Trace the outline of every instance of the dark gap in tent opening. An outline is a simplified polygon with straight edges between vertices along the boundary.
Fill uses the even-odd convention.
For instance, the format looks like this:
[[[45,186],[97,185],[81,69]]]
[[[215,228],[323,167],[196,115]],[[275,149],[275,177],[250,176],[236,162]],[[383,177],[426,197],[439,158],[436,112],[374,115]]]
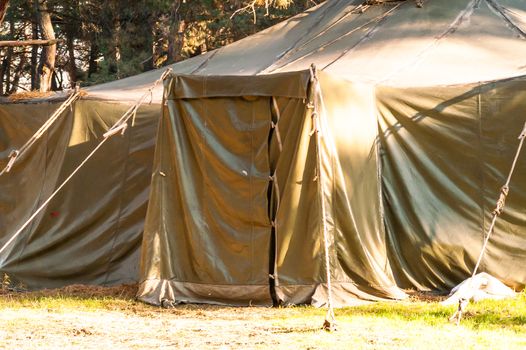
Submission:
[[[274,222],[276,215],[276,209],[273,202],[273,191],[274,185],[273,181],[277,180],[272,178],[275,171],[275,166],[271,158],[271,146],[274,135],[274,126],[277,122],[277,116],[274,111],[272,97],[269,100],[270,116],[271,120],[269,124],[269,130],[267,144],[267,150],[269,158],[269,179],[267,191],[267,211],[271,226],[271,231],[269,243],[269,287],[270,295],[272,299],[273,307],[279,306],[279,301],[276,292],[276,278],[275,274],[276,270],[276,251],[277,247],[276,230]]]

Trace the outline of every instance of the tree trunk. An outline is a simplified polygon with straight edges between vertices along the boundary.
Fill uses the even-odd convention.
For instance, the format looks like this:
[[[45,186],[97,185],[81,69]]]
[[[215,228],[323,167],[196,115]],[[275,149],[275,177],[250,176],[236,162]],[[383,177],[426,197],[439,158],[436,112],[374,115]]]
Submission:
[[[11,89],[9,90],[9,94],[15,93],[17,89],[18,88],[19,88],[20,77],[22,76],[27,59],[26,54],[26,52],[22,52],[20,58],[13,80],[11,84]]]
[[[143,61],[143,72],[148,71],[154,69],[154,63],[155,51],[154,37],[155,35],[154,30],[155,26],[155,22],[153,19],[148,25],[148,30],[144,32],[144,48],[147,48],[151,54],[147,59]]]
[[[0,69],[1,74],[0,87],[0,92],[3,94],[8,94],[10,87],[11,72],[10,72],[13,49],[8,47],[7,52],[7,53],[2,61],[2,63]]]
[[[77,81],[77,69],[75,61],[75,56],[74,39],[73,35],[68,34],[68,39],[67,41],[69,58],[68,67],[68,71],[70,83],[72,88],[74,87]]]
[[[41,59],[39,68],[40,84],[40,92],[46,92],[51,90],[52,79],[55,66],[56,48],[56,44],[52,45],[42,47]],[[54,40],[55,36],[51,20],[50,12],[48,10],[46,0],[39,2],[38,11],[39,22],[42,35],[42,38],[46,40]],[[37,1],[41,0],[34,0]]]
[[[186,22],[181,16],[179,12],[180,5],[180,1],[174,1],[171,16],[170,27],[170,31],[168,41],[168,59],[169,63],[177,62],[183,60],[184,58],[181,54],[182,49],[184,45],[184,32],[186,28]]]
[[[38,51],[39,47],[35,45],[31,49],[31,90],[35,90],[39,88],[38,65]],[[37,40],[39,35],[38,26],[38,22],[37,18],[33,18],[31,26],[32,32],[32,39]],[[36,11],[37,8],[37,3],[35,0],[34,7]]]
[[[107,3],[107,10],[109,10],[112,17],[111,17],[109,37],[108,36],[109,44],[107,49],[108,67],[108,72],[111,74],[115,74],[119,79],[119,65],[121,57],[121,46],[120,48],[121,41],[120,34],[121,28],[121,22],[119,13],[120,9],[118,0],[112,0]]]
[[[3,65],[2,69],[4,73],[5,77],[5,87],[4,91],[6,95],[9,93],[11,89],[11,66],[13,55],[13,47],[8,47],[7,52]],[[10,22],[10,35],[14,37],[15,27],[14,22],[12,19]]]
[[[9,5],[9,0],[0,0],[0,26],[1,26],[5,17],[6,12]]]
[[[0,95],[4,95],[4,78],[7,65],[8,61],[6,56],[2,56],[4,57],[1,62],[0,65]]]
[[[89,58],[88,65],[88,78],[89,78],[98,71],[98,65],[97,60],[99,53],[99,47],[96,41],[96,37],[93,37],[91,41]]]

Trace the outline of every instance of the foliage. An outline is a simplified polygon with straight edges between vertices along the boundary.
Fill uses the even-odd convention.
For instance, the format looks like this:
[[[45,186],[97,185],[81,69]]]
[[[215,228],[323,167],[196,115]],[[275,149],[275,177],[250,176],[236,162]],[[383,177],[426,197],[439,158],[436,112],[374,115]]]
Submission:
[[[313,0],[143,0],[134,1],[114,0],[10,0],[9,8],[0,30],[0,40],[25,40],[42,38],[42,30],[38,27],[36,1],[45,2],[50,12],[56,38],[63,40],[57,49],[53,86],[55,90],[69,87],[78,81],[85,85],[96,84],[132,75],[204,53],[245,37],[316,5]],[[8,94],[21,89],[38,89],[38,80],[35,75],[42,48],[32,47],[0,48],[0,94]]]

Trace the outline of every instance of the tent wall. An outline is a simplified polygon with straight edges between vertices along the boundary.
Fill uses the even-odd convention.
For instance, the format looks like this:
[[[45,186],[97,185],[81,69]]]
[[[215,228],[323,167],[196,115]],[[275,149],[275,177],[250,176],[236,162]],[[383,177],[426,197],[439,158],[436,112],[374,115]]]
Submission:
[[[168,112],[164,116],[160,125],[156,155],[151,199],[145,231],[143,255],[143,275],[149,278],[141,285],[142,293],[154,293],[156,299],[149,302],[158,304],[164,299],[188,302],[204,302],[253,304],[270,304],[270,296],[267,284],[268,276],[269,224],[267,212],[268,163],[267,142],[270,118],[267,98],[245,99],[241,97],[168,101]]]
[[[383,170],[382,174],[386,224],[389,244],[388,254],[400,286],[429,290],[439,290],[451,287],[468,276],[475,265],[500,189],[507,177],[518,143],[517,138],[524,126],[526,105],[526,82],[523,78],[477,85],[409,89],[378,88],[376,97],[381,130],[380,136]],[[526,175],[526,163],[523,153],[510,186],[510,191],[504,212],[498,221],[480,269],[520,289],[526,282],[526,273],[520,264],[526,260],[526,239],[524,235],[526,196],[523,180]]]
[[[363,293],[383,298],[402,299],[406,295],[396,286],[387,257],[387,244],[385,231],[381,189],[381,168],[379,150],[377,141],[378,125],[376,116],[374,90],[371,85],[350,83],[326,74],[320,74],[321,96],[325,110],[323,121],[322,139],[325,158],[323,168],[327,170],[327,182],[330,186],[324,193],[328,204],[332,225],[331,229],[337,255],[333,264],[338,264],[340,271],[335,273],[336,277],[341,280],[343,289],[351,289],[351,283],[358,286],[360,297],[364,298]]]
[[[309,107],[300,113],[283,113],[278,126],[284,140],[283,151],[279,156],[276,169],[281,197],[276,221],[277,231],[278,259],[277,297],[286,304],[309,303],[321,305],[327,302],[327,282],[324,251],[323,222],[321,200],[326,202],[331,274],[335,305],[348,305],[357,299],[402,298],[406,295],[395,286],[386,255],[385,234],[382,221],[380,183],[376,145],[377,125],[374,107],[374,90],[365,86],[358,86],[321,74],[320,81],[324,111],[319,110],[321,141],[317,151],[312,114],[313,110]],[[298,109],[289,102],[282,105],[281,110]],[[313,105],[314,93],[312,89],[308,105]],[[320,152],[321,162],[318,166],[317,152]]]
[[[329,207],[330,265],[337,305],[348,305],[360,299],[397,298],[405,296],[394,284],[386,258],[385,235],[383,229],[375,141],[377,126],[371,101],[372,91],[365,97],[345,84],[325,78],[326,92],[334,90],[340,92],[327,99],[329,115],[341,108],[347,113],[349,106],[341,103],[341,97],[364,100],[369,109],[367,119],[359,123],[363,105],[356,111],[354,122],[349,124],[341,114],[330,123],[323,119],[323,144],[318,146],[312,116],[313,85],[309,83],[309,71],[291,74],[262,77],[213,77],[175,76],[164,86],[168,98],[158,135],[152,188],[143,241],[140,299],[153,304],[180,302],[205,302],[241,305],[270,303],[269,273],[273,273],[277,300],[285,304],[310,303],[321,305],[327,302],[326,277],[321,200],[327,201]],[[349,131],[362,135],[353,141],[359,148],[349,149]]]
[[[112,137],[21,234],[1,257],[0,271],[31,288],[56,287],[74,283],[101,284],[126,283],[136,281],[138,277],[137,263],[147,201],[153,155],[155,128],[158,119],[159,105],[142,106],[137,115],[134,127],[130,127],[125,135]],[[130,106],[122,104],[80,100],[76,102],[72,109],[65,112],[52,127],[8,173],[0,177],[0,244],[4,244],[97,144],[105,133]],[[4,162],[11,149],[19,148],[54,111],[60,104],[18,104],[0,105],[0,137],[2,158]]]
[[[142,281],[139,292],[140,299],[153,304],[168,302],[208,302],[220,304],[255,305],[268,305],[272,303],[268,281],[271,226],[268,197],[270,166],[268,141],[271,127],[271,90],[286,96],[305,97],[306,78],[301,75],[283,75],[280,85],[268,78],[257,79],[201,77],[174,77],[165,84],[167,104],[159,127],[151,194],[144,235],[141,268]]]

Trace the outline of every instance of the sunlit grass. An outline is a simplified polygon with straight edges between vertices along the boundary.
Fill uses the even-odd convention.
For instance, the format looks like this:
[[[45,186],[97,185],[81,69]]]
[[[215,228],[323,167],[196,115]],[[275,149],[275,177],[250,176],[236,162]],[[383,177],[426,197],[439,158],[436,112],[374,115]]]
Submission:
[[[430,326],[442,326],[449,325],[449,319],[456,310],[456,306],[445,306],[437,302],[409,301],[401,301],[397,302],[378,302],[360,306],[336,309],[336,317],[339,322],[345,322],[358,317],[385,319],[396,321],[421,323]],[[463,327],[474,330],[496,330],[507,329],[519,333],[526,332],[526,290],[513,299],[499,300],[487,300],[469,304],[461,322]],[[283,318],[300,318],[310,316],[324,317],[326,310],[306,306],[293,308],[299,312],[283,314]]]
[[[459,327],[447,321],[455,310],[455,306],[444,306],[435,301],[420,301],[416,299],[400,302],[378,302],[360,306],[336,309],[337,332],[329,333],[320,330],[326,310],[306,306],[275,308],[235,308],[201,305],[182,305],[170,310],[151,306],[135,300],[133,289],[121,294],[118,290],[110,295],[98,290],[80,290],[75,293],[60,290],[56,292],[14,293],[0,294],[0,314],[4,311],[11,314],[12,321],[7,319],[0,325],[7,331],[16,333],[21,323],[34,324],[39,315],[53,315],[55,321],[75,317],[82,320],[101,316],[126,320],[131,317],[137,322],[150,325],[158,321],[162,330],[166,321],[173,326],[185,322],[194,326],[179,329],[180,338],[199,347],[204,341],[217,338],[217,328],[227,324],[234,328],[228,332],[240,333],[232,338],[244,345],[257,344],[263,339],[286,347],[319,349],[340,348],[345,344],[353,344],[352,349],[390,349],[394,348],[431,350],[452,348],[471,349],[526,349],[526,292],[520,293],[516,299],[470,303]],[[195,332],[203,332],[210,335],[203,338],[195,338]],[[91,327],[92,323],[86,321],[82,327]]]
[[[80,310],[86,311],[109,310],[157,311],[160,309],[137,301],[131,297],[123,296],[119,297],[107,296],[100,297],[57,295],[48,296],[35,293],[0,296],[0,309],[18,309],[22,308],[39,309],[45,309],[57,311]],[[439,326],[448,324],[448,318],[455,312],[455,306],[444,306],[437,302],[407,301],[399,302],[378,302],[360,306],[336,309],[336,317],[340,322],[359,317],[364,317],[422,323],[432,326]],[[462,320],[462,326],[472,329],[508,329],[518,332],[526,332],[526,292],[521,292],[517,298],[497,301],[489,300],[476,303],[470,303]],[[308,306],[301,306],[290,309],[282,308],[283,312],[276,311],[277,319],[303,318],[308,317],[322,317],[326,314],[324,309],[319,309]]]
[[[71,309],[87,311],[125,309],[133,305],[138,305],[136,301],[128,299],[109,297],[93,298],[62,296],[27,296],[29,297],[15,298],[10,298],[0,297],[0,309],[6,308],[15,309],[25,308],[38,309],[49,309],[58,311],[62,310],[66,311]]]

